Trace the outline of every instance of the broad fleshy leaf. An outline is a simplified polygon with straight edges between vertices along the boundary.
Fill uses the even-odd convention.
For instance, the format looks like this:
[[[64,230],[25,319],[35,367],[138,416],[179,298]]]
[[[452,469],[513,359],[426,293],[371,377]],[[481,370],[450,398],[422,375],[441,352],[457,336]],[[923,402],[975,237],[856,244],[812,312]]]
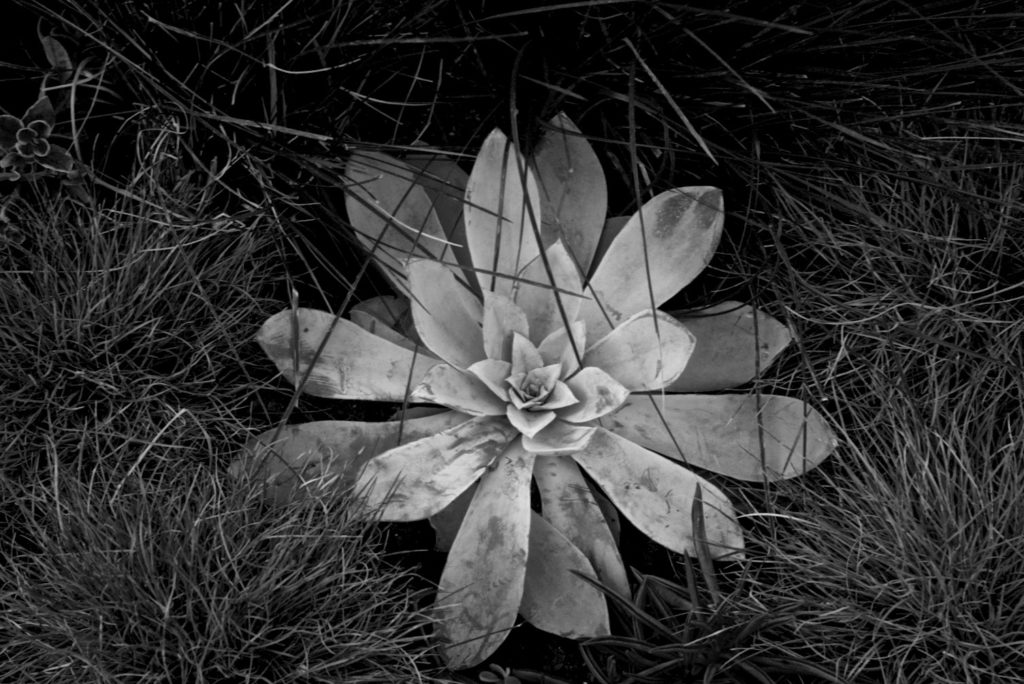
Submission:
[[[359,471],[369,459],[393,447],[426,437],[470,421],[471,416],[452,411],[445,411],[428,417],[372,423],[349,421],[317,421],[268,430],[248,441],[242,455],[231,466],[229,471],[236,479],[246,473],[264,482],[264,493],[268,502],[282,504],[328,488],[343,489],[353,484]]]
[[[660,389],[675,380],[686,366],[694,347],[694,339],[688,330],[674,318],[660,311],[645,310],[631,316],[604,337],[593,344],[585,353],[583,359],[583,367],[593,366],[600,368],[630,391],[639,391]]]
[[[463,200],[469,177],[458,164],[452,160],[436,154],[428,153],[414,153],[406,157],[406,161],[420,172],[413,180],[423,187],[432,201],[434,210],[450,243],[450,247],[462,269],[462,276],[477,293],[479,291],[469,252],[463,215]]]
[[[621,535],[621,520],[618,510],[608,497],[598,488],[592,488],[591,491],[604,516],[606,522],[616,543],[618,543]]]
[[[398,420],[416,418],[428,417],[447,412],[448,408],[437,406],[408,406],[404,408],[398,408],[388,420]]]
[[[356,311],[350,313],[350,319],[360,327],[372,334],[410,351],[418,351],[433,358],[426,349],[398,332],[370,314],[364,312]]]
[[[448,239],[434,210],[434,203],[424,188],[414,180],[421,174],[415,168],[389,155],[373,151],[355,152],[345,165],[346,191],[346,209],[358,241],[372,254],[374,259],[399,292],[408,293],[404,265],[408,258],[416,256],[451,262],[455,261],[448,244]]]
[[[308,394],[329,398],[403,402],[408,390],[415,386],[437,360],[427,354],[418,354],[370,333],[354,323],[320,310],[299,308],[281,311],[265,321],[255,339],[284,376],[294,384],[303,377],[310,365],[314,367],[302,389]],[[314,356],[325,336],[327,341],[320,355]]]
[[[557,379],[559,374],[555,373],[552,390],[547,399],[543,402],[543,406],[547,409],[552,410],[561,409],[576,404],[579,400],[567,384]],[[561,367],[560,364],[553,367],[559,371]]]
[[[582,369],[565,382],[579,402],[557,411],[558,417],[562,420],[572,423],[584,423],[601,417],[617,409],[630,395],[629,390],[602,369],[591,366]]]
[[[478,664],[490,656],[503,641],[514,624],[522,598],[526,571],[531,518],[530,501],[530,484],[535,456],[522,449],[517,440],[494,462],[493,467],[482,477],[452,547],[440,580],[435,612],[438,633],[449,668],[460,669]]]
[[[542,456],[535,461],[534,478],[539,490],[543,516],[556,529],[567,537],[570,542],[580,549],[593,565],[601,581],[624,596],[630,596],[630,591],[627,576],[616,542],[599,505],[577,465],[571,458]]]
[[[603,259],[614,239],[625,226],[629,222],[630,216],[617,216],[607,218],[604,223],[590,269],[587,276],[591,276],[596,267]]]
[[[687,464],[746,481],[776,480],[800,475],[820,464],[836,447],[836,439],[822,415],[798,399],[783,396],[735,394],[707,395],[670,395],[632,396],[615,414],[602,419],[603,426],[629,440]]]
[[[591,426],[582,426],[569,424],[558,420],[555,420],[531,437],[524,436],[522,440],[524,446],[527,450],[538,454],[553,455],[560,454],[565,455],[584,448],[595,428]]]
[[[457,497],[443,509],[429,518],[430,523],[435,533],[435,540],[434,547],[436,551],[449,552],[465,517],[466,512],[478,485],[475,483]]]
[[[581,273],[587,274],[599,241],[607,207],[607,194],[605,178],[599,161],[590,144],[565,113],[559,113],[549,123],[552,128],[543,135],[533,157],[542,199],[542,238],[545,249],[559,239],[563,240],[578,263]]]
[[[510,388],[507,380],[511,372],[511,362],[494,359],[484,359],[471,365],[467,370],[478,378],[500,399],[504,402],[508,401]]]
[[[523,410],[518,408],[512,404],[506,404],[506,416],[510,424],[527,438],[532,438],[541,430],[552,423],[556,418],[554,411],[533,411]]]
[[[27,126],[34,121],[40,121],[45,123],[45,133],[47,136],[55,124],[55,113],[49,97],[44,96],[40,98],[27,110],[22,118],[23,123]]]
[[[463,221],[463,200],[469,176],[454,160],[433,151],[415,151],[405,156],[404,161],[418,171],[412,181],[424,188],[433,201],[433,208],[439,219],[446,235],[453,239],[459,232],[459,226]]]
[[[666,191],[648,201],[617,234],[595,269],[588,285],[588,293],[593,297],[584,302],[580,315],[587,325],[588,334],[596,338],[637,312],[665,302],[696,277],[708,263],[719,241],[724,217],[722,191],[712,187],[686,187]]]
[[[533,222],[541,220],[540,196],[533,170],[526,167],[525,162],[510,140],[496,128],[485,141],[476,159],[466,187],[464,214],[468,245],[482,290],[493,290],[508,296],[520,271],[540,253],[536,238],[540,228]],[[496,273],[507,277],[495,277]]]
[[[506,411],[506,402],[500,400],[483,381],[471,373],[459,370],[445,363],[440,363],[431,368],[412,393],[412,400],[438,404],[475,416],[504,416]]]
[[[505,420],[488,417],[476,417],[451,429],[394,448],[375,457],[367,462],[357,481],[357,489],[365,488],[367,501],[371,507],[382,506],[381,520],[390,521],[411,521],[424,519],[439,512],[481,476],[505,451],[516,432]]]
[[[605,429],[597,428],[586,449],[573,454],[572,458],[589,474],[622,513],[642,532],[656,542],[671,550],[696,556],[691,518],[694,495],[699,484],[703,495],[705,530],[713,557],[742,558],[743,537],[731,503],[716,486],[680,465]]]
[[[482,305],[466,286],[457,281],[450,269],[442,264],[425,259],[416,259],[408,262],[407,269],[412,295],[411,304],[412,314],[416,329],[425,346],[438,357],[459,368],[464,369],[484,357],[482,330]]]
[[[483,317],[482,330],[484,347],[487,358],[506,361],[511,360],[511,354],[513,333],[517,333],[525,337],[529,338],[529,324],[525,312],[509,298],[496,292],[486,291],[483,297]]]
[[[585,638],[609,635],[607,600],[600,590],[573,573],[579,573],[597,580],[594,568],[582,551],[540,515],[532,513],[527,564],[524,586],[519,612],[530,624],[546,632],[569,638]]]
[[[71,78],[74,66],[68,53],[60,41],[55,38],[51,35],[40,35],[39,38],[46,58],[51,68],[47,77],[52,75],[58,83],[63,84],[67,83]]]
[[[363,300],[353,305],[349,312],[350,317],[355,320],[354,314],[359,313],[371,316],[385,325],[408,338],[413,339],[415,335],[409,301],[406,296],[378,295]]]
[[[764,371],[788,345],[793,338],[789,328],[771,316],[739,302],[727,301],[696,311],[677,311],[669,313],[682,322],[696,339],[695,349],[684,372],[665,389],[672,392],[705,392],[732,388],[752,380],[759,370]]]
[[[545,250],[547,268],[539,256],[527,265],[521,274],[522,280],[515,282],[513,289],[513,299],[525,313],[528,319],[531,340],[538,343],[553,331],[564,327],[566,322],[574,321],[583,301],[583,283],[576,266],[562,241],[557,241]]]
[[[429,354],[425,348],[403,334],[367,310],[353,310],[349,311],[349,319],[354,323],[370,333],[411,351],[417,351],[418,353]]]

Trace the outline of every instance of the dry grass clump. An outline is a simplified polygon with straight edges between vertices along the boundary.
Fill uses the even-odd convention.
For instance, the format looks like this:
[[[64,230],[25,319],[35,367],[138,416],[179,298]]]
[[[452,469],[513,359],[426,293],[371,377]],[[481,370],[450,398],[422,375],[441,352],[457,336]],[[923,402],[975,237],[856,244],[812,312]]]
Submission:
[[[281,509],[262,507],[260,491],[239,486],[211,468],[197,467],[154,479],[62,472],[51,485],[4,486],[3,497],[14,501],[17,539],[4,541],[5,560],[0,566],[0,604],[5,618],[0,625],[0,677],[6,681],[51,682],[176,681],[226,683],[434,681],[425,636],[431,622],[418,608],[422,591],[413,587],[407,570],[391,565],[380,551],[380,536],[371,518],[347,497]],[[150,456],[178,459],[168,446],[158,446]]]
[[[787,196],[788,219],[779,226],[775,247],[781,273],[770,289],[805,333],[800,352],[777,380],[782,385],[800,382],[829,404],[845,445],[837,461],[817,475],[782,489],[797,501],[794,517],[767,543],[776,581],[763,587],[762,600],[780,601],[797,596],[820,605],[820,616],[805,620],[809,651],[842,664],[846,677],[895,682],[1012,682],[1024,671],[1024,559],[1018,551],[1024,526],[1022,459],[1024,455],[1024,349],[1020,342],[1024,317],[1022,274],[1024,203],[1020,190],[1024,167],[1002,144],[972,142],[964,131],[961,169],[940,168],[917,179],[901,167],[831,177],[824,201]],[[996,164],[971,165],[975,156],[1000,159]]]

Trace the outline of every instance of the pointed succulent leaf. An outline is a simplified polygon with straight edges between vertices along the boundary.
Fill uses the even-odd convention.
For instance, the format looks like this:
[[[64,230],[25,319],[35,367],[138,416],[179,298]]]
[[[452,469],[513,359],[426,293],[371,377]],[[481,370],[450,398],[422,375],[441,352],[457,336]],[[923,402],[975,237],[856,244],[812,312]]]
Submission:
[[[565,382],[579,402],[557,411],[558,417],[562,420],[572,423],[582,423],[597,419],[615,410],[629,397],[630,391],[602,369],[592,366],[583,368]]]
[[[551,424],[556,418],[554,411],[535,411],[523,410],[511,404],[506,404],[506,416],[510,424],[527,438],[532,438],[545,427]]]
[[[462,424],[472,417],[451,410],[421,418],[371,423],[351,421],[317,421],[271,429],[248,441],[241,456],[230,466],[230,474],[238,479],[246,474],[263,482],[265,499],[270,503],[281,504],[305,497],[316,491],[331,489],[343,491],[352,486],[359,471],[369,459],[393,447],[423,438]]]
[[[525,167],[525,162],[510,140],[499,130],[495,129],[485,141],[476,159],[466,187],[464,214],[469,248],[481,288],[509,295],[521,270],[540,253],[536,238],[540,228],[534,224],[541,216],[539,193],[533,171]]]
[[[694,497],[698,484],[703,495],[705,530],[713,557],[718,558],[726,556],[737,559],[743,555],[743,536],[731,504],[722,492],[707,480],[669,460],[605,429],[597,428],[586,450],[574,453],[572,457],[594,480],[624,515],[642,532],[656,542],[671,550],[696,556],[691,518]]]
[[[505,415],[506,403],[498,398],[484,382],[470,372],[462,371],[446,363],[440,363],[430,369],[412,393],[411,400],[437,404],[475,416],[490,416]]]
[[[67,51],[59,40],[50,35],[40,35],[39,38],[46,58],[51,68],[52,73],[56,76],[57,81],[62,84],[66,83],[70,80],[73,68],[73,64]]]
[[[557,329],[544,338],[538,347],[544,364],[561,363],[563,368],[562,378],[568,377],[579,369],[581,360],[586,348],[586,335],[585,324],[581,321],[574,321],[569,327],[567,334],[565,327]],[[570,342],[569,334],[573,338]]]
[[[529,371],[544,365],[543,360],[538,350],[526,336],[514,332],[513,336],[511,366],[511,374],[515,375],[528,373]]]
[[[511,366],[509,362],[496,359],[484,359],[471,365],[467,370],[483,382],[502,401],[507,402],[509,398],[509,387],[507,380],[511,371]]]
[[[564,241],[582,273],[587,273],[600,237],[607,207],[607,194],[605,178],[599,161],[591,146],[570,119],[563,113],[559,113],[548,124],[552,127],[543,136],[534,154],[534,159],[542,201],[542,236],[545,249],[559,239]]]
[[[483,319],[482,330],[484,347],[487,358],[506,361],[511,360],[511,355],[513,332],[523,336],[529,338],[529,325],[526,313],[509,298],[496,292],[486,291],[483,297]]]
[[[452,263],[456,260],[450,253],[447,237],[434,210],[432,201],[424,188],[416,182],[419,171],[400,160],[380,152],[366,151],[354,153],[345,165],[346,192],[346,209],[358,240],[371,254],[384,273],[400,292],[407,293],[404,265],[407,259],[417,256]]]
[[[457,281],[452,272],[445,265],[426,259],[415,259],[408,262],[407,269],[412,295],[411,305],[413,318],[416,329],[425,346],[438,357],[459,368],[464,369],[484,357],[482,330],[482,305],[465,285]]]
[[[522,437],[524,448],[534,453],[547,455],[566,454],[585,448],[595,427],[574,425],[557,420],[555,420],[531,437]]]
[[[514,624],[522,598],[526,571],[531,517],[530,502],[530,484],[535,456],[522,449],[517,440],[493,463],[493,468],[482,477],[452,547],[439,583],[435,615],[438,619],[437,629],[448,666],[455,670],[477,665],[491,655],[504,640]]]
[[[739,302],[727,301],[696,311],[679,311],[670,313],[687,327],[696,339],[695,349],[684,371],[666,390],[673,392],[702,392],[722,390],[744,384],[754,378],[759,370],[764,372],[793,338],[789,328],[771,316]]]
[[[724,214],[721,190],[710,187],[685,187],[663,192],[646,203],[627,223],[615,237],[595,269],[588,285],[588,293],[592,296],[582,306],[580,316],[586,321],[588,333],[600,336],[634,313],[662,304],[695,278],[708,263],[719,241]],[[651,287],[637,286],[638,281]]]
[[[578,639],[609,635],[607,602],[600,590],[577,575],[581,574],[595,580],[597,576],[591,563],[582,551],[540,515],[532,512],[525,583],[519,611],[529,623],[541,630],[564,637]]]
[[[413,181],[423,187],[432,201],[434,210],[448,239],[456,260],[461,268],[462,279],[468,282],[475,293],[479,291],[469,252],[463,215],[465,190],[468,182],[468,176],[462,168],[452,160],[435,153],[418,152],[408,156],[405,161],[419,171]]]
[[[372,334],[350,321],[335,317],[332,313],[311,309],[284,310],[268,319],[259,330],[256,340],[284,376],[294,384],[303,378],[312,364],[312,371],[302,390],[311,395],[329,398],[403,402],[408,392],[437,361],[428,355],[419,355]],[[318,357],[315,353],[326,336],[327,341]]]
[[[742,480],[753,481],[773,480],[797,476],[819,465],[836,447],[836,439],[822,415],[798,399],[773,395],[720,394],[706,395],[633,396],[614,414],[603,419],[602,424],[611,431],[648,448],[685,463]]]
[[[357,479],[357,489],[366,492],[366,499],[371,507],[382,506],[380,519],[388,521],[413,521],[427,518],[438,513],[474,482],[499,458],[515,435],[515,431],[506,421],[489,417],[476,417],[451,429],[396,447],[369,460]]]
[[[619,593],[628,597],[630,593],[626,572],[613,535],[598,503],[577,465],[571,458],[542,456],[537,458],[534,468],[534,478],[540,494],[543,517],[557,530],[584,553],[596,570],[601,581]]]
[[[560,239],[548,247],[545,252],[547,264],[539,256],[528,264],[521,274],[522,279],[513,284],[513,298],[528,317],[531,340],[539,342],[552,332],[575,320],[583,301],[583,284],[578,270],[564,244]]]
[[[562,366],[558,364],[556,365],[547,367],[555,370],[552,389],[549,397],[543,401],[543,407],[549,410],[556,410],[577,404],[580,400],[570,388],[569,385],[557,379]]]
[[[675,319],[661,311],[644,310],[628,318],[587,350],[583,358],[584,367],[592,366],[600,368],[630,391],[639,391],[660,389],[675,380],[686,366],[694,347],[693,337],[685,327]]]
[[[454,160],[432,151],[416,151],[406,156],[404,161],[418,171],[412,180],[425,189],[432,199],[435,212],[440,219],[446,235],[452,237],[460,231],[458,227],[463,221],[463,202],[469,176]]]

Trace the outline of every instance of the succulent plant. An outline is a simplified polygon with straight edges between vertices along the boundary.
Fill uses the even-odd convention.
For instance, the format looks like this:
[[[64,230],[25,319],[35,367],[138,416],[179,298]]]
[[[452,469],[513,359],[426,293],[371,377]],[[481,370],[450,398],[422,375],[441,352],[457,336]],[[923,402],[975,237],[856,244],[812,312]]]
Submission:
[[[498,129],[486,139],[469,176],[448,158],[419,154],[402,160],[377,152],[355,153],[347,164],[348,212],[360,240],[399,293],[362,302],[345,317],[293,306],[266,320],[256,339],[284,375],[304,392],[322,397],[426,404],[444,409],[381,423],[322,421],[272,430],[255,439],[237,469],[257,467],[272,499],[306,496],[331,486],[354,486],[386,521],[432,520],[441,545],[449,551],[436,602],[438,634],[451,667],[479,665],[504,641],[518,614],[541,629],[567,637],[594,637],[609,632],[605,596],[579,574],[627,596],[630,588],[614,534],[616,509],[652,540],[676,552],[695,554],[697,540],[691,512],[698,497],[704,514],[700,540],[715,558],[743,558],[743,534],[727,495],[689,466],[756,482],[798,475],[822,462],[836,442],[822,416],[799,400],[769,395],[706,393],[745,384],[772,361],[791,339],[786,326],[746,305],[729,301],[702,311],[671,314],[657,308],[693,280],[708,263],[718,243],[724,221],[723,194],[713,187],[677,187],[650,198],[633,216],[608,218],[604,177],[596,154],[567,116],[557,116],[530,160]],[[540,493],[539,512],[530,507],[533,483]]]

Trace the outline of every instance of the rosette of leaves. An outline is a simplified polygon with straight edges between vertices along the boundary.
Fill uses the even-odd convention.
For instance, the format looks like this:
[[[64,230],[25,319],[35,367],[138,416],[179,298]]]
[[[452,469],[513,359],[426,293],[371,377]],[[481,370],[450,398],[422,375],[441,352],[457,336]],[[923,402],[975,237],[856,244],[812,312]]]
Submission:
[[[835,439],[821,416],[798,400],[780,396],[701,393],[742,385],[771,362],[791,338],[785,326],[748,306],[731,301],[696,314],[670,314],[657,308],[699,275],[717,246],[723,223],[723,195],[712,187],[675,188],[654,196],[633,216],[606,218],[606,186],[598,158],[571,121],[560,114],[529,160],[497,129],[486,139],[468,176],[452,160],[424,154],[401,160],[376,152],[356,153],[347,163],[348,213],[359,238],[400,294],[363,301],[345,317],[293,306],[266,320],[256,339],[284,376],[304,392],[322,397],[422,404],[442,408],[383,423],[323,421],[274,429],[255,439],[237,469],[256,467],[273,499],[307,496],[329,486],[352,485],[389,521],[432,519],[441,547],[449,550],[435,606],[440,641],[451,667],[478,665],[498,647],[519,615],[540,629],[576,639],[608,633],[607,601],[586,576],[627,597],[629,585],[613,531],[617,510],[654,541],[678,553],[695,554],[694,499],[702,500],[701,536],[715,558],[743,558],[743,535],[728,497],[690,466],[745,480],[763,481],[796,476],[819,464],[833,450]],[[533,483],[539,493],[539,511],[530,506]]]

